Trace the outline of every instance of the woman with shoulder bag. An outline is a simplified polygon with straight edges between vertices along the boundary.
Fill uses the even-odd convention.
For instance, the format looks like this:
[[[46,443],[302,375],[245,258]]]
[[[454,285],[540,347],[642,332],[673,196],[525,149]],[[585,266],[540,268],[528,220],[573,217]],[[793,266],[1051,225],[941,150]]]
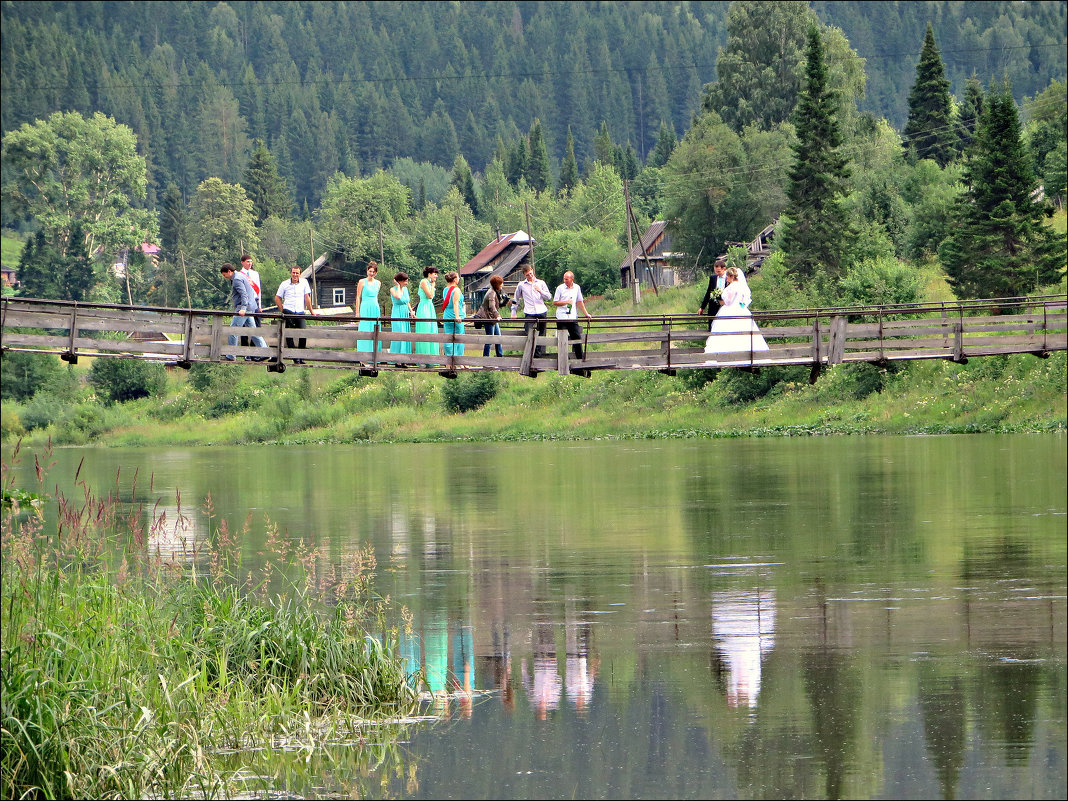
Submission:
[[[499,310],[505,298],[502,288],[504,282],[501,276],[495,275],[490,278],[490,288],[487,292],[479,308],[472,317],[481,321],[475,325],[480,325],[489,336],[501,336],[501,331],[499,322],[502,318]],[[501,343],[494,343],[496,357],[503,357],[503,349]],[[487,358],[490,354],[490,343],[485,343],[482,355]]]

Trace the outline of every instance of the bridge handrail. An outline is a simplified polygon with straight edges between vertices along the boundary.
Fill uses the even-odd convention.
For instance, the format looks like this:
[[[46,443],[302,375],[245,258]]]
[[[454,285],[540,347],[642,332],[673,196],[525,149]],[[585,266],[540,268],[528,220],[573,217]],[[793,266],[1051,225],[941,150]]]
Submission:
[[[752,314],[762,320],[882,314],[910,314],[936,312],[948,312],[959,313],[1011,306],[1048,307],[1064,306],[1068,310],[1068,294],[1056,294],[898,304],[819,307],[768,310],[754,309]],[[2,302],[21,302],[66,308],[72,308],[204,315],[228,317],[233,315],[233,310],[151,306],[73,301],[15,296],[4,296]],[[707,321],[707,315],[684,313],[680,314],[662,314],[594,315],[594,322],[606,321],[623,325],[627,323],[644,324],[683,321]],[[387,322],[391,320],[390,316],[366,317],[355,315],[331,315],[320,320],[350,322],[372,320]],[[282,319],[283,315],[277,311],[263,311],[256,314],[271,319]],[[505,317],[501,322],[506,323],[513,319]],[[513,318],[521,324],[523,317]]]

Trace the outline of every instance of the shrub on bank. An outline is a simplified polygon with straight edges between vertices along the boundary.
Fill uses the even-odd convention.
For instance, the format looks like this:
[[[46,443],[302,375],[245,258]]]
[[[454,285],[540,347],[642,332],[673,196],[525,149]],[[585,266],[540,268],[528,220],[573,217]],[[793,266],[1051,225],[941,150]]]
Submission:
[[[463,374],[454,379],[446,381],[441,391],[443,404],[448,412],[462,413],[478,409],[495,397],[500,389],[501,381],[497,373],[493,372],[479,372],[470,374]]]
[[[113,403],[160,395],[166,387],[166,374],[164,366],[160,363],[130,358],[98,358],[93,361],[87,380],[106,401]]]

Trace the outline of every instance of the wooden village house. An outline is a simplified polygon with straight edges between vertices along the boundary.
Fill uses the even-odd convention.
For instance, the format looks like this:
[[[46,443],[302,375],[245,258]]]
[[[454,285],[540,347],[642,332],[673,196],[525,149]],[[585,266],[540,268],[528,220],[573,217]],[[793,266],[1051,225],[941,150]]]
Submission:
[[[677,272],[670,260],[684,258],[684,254],[672,252],[671,238],[665,221],[653,221],[620,265],[620,285],[625,288],[631,284],[630,268],[632,263],[639,280],[648,287],[652,282],[657,286],[673,286],[680,283]]]
[[[658,287],[679,285],[681,281],[677,267],[687,261],[687,254],[673,251],[670,234],[665,221],[654,221],[644,233],[639,241],[620,265],[621,287],[630,286],[630,265],[632,261],[639,279],[648,287],[652,280]],[[768,225],[750,242],[726,242],[727,246],[744,246],[747,250],[747,271],[757,270],[769,255],[777,219]],[[705,263],[710,264],[719,259],[725,259],[727,254],[723,253]]]
[[[469,308],[478,308],[490,286],[489,282],[492,275],[500,275],[504,280],[504,291],[509,295],[514,295],[515,287],[523,278],[523,273],[526,267],[531,264],[531,250],[533,242],[527,233],[522,230],[497,237],[464,265],[460,271]]]
[[[334,309],[341,313],[351,313],[356,306],[356,293],[359,280],[366,275],[366,265],[359,266],[347,262],[343,254],[325,253],[314,261],[312,265],[302,271],[302,277],[306,279],[312,287],[313,295],[313,305],[324,310]]]

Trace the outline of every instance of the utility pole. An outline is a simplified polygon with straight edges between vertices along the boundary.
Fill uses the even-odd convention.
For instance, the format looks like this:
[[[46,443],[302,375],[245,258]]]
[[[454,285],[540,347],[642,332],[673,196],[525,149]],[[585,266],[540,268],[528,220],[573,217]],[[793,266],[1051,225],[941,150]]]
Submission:
[[[640,283],[635,268],[633,251],[629,190],[629,180],[624,179],[624,192],[627,215],[627,221],[628,256],[630,268],[630,273],[633,292],[633,300],[636,306],[641,304]]]
[[[184,251],[180,251],[179,253],[182,266],[185,285],[185,290],[187,298],[187,308],[191,310],[191,301],[188,278],[184,256]]]
[[[524,205],[528,238],[529,240],[531,266],[533,270],[535,265],[534,244],[534,238],[531,229],[529,209],[529,205],[528,201],[524,201]]]
[[[314,299],[314,304],[315,308],[319,308],[321,304],[317,291],[316,273],[315,264],[316,258],[314,255],[314,234],[313,229],[309,228],[310,256],[310,266]]]
[[[382,225],[380,222],[378,230],[379,237],[380,255],[380,269],[385,266],[384,257],[384,242]]]

